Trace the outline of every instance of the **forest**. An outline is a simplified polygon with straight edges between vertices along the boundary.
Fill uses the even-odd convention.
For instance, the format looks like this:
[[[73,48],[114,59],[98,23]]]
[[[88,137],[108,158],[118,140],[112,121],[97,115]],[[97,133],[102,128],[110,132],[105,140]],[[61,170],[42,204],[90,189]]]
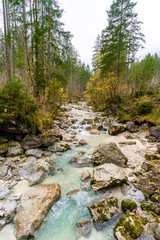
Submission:
[[[150,101],[149,97],[152,93],[156,97],[159,92],[160,68],[160,58],[156,52],[153,56],[149,53],[142,59],[138,61],[136,53],[145,46],[145,37],[141,31],[142,22],[138,18],[138,14],[133,10],[136,4],[129,0],[121,1],[114,1],[107,13],[108,18],[108,22],[105,29],[97,36],[94,47],[92,63],[92,68],[81,61],[78,53],[72,43],[72,34],[68,31],[64,31],[64,24],[61,19],[64,11],[60,8],[58,1],[44,0],[3,0],[3,22],[4,26],[0,33],[0,99],[0,120],[3,122],[7,118],[18,118],[30,125],[35,129],[39,130],[48,125],[56,115],[63,101],[85,100],[96,109],[104,111],[119,103],[120,105],[117,113],[123,120],[127,120],[132,116],[129,116],[128,101],[132,106],[132,112],[137,113],[138,105],[132,103],[137,101],[136,98],[142,98],[140,109],[146,106],[151,110],[154,106]],[[149,119],[154,123],[155,119]]]

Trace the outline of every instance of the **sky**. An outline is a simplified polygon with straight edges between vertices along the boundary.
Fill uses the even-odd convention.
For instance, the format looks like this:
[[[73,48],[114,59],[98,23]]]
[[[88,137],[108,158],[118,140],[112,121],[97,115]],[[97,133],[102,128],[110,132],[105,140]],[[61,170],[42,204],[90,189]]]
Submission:
[[[112,0],[59,0],[60,6],[64,11],[62,20],[65,24],[65,30],[69,30],[74,36],[72,40],[73,45],[79,53],[82,61],[91,66],[91,62],[93,50],[94,43],[97,37],[101,32],[107,25],[107,15],[106,10],[109,10]],[[137,53],[137,58],[142,59],[148,53],[154,54],[156,52],[160,54],[160,0],[137,0],[137,5],[134,9],[138,14],[139,20],[143,22],[141,29],[142,32],[145,36],[146,43],[144,46],[145,48]]]

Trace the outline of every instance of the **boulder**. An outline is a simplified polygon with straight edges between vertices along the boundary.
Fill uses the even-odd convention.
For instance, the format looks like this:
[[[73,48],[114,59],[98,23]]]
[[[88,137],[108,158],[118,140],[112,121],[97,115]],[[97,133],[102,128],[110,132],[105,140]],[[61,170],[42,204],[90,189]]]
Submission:
[[[137,206],[137,203],[134,201],[130,199],[124,199],[123,201],[122,199],[121,206],[123,211],[125,212],[130,211],[131,212],[135,210],[136,210]]]
[[[92,189],[96,191],[105,188],[107,188],[116,186],[121,185],[126,182],[128,178],[127,177],[126,170],[123,168],[117,166],[113,164],[105,164],[103,165],[102,165],[93,169],[93,175],[91,181],[91,185]]]
[[[16,237],[17,240],[28,239],[30,239],[34,237],[34,235],[35,231],[39,228],[41,224],[44,220],[47,214],[51,208],[54,203],[60,198],[60,187],[57,183],[52,185],[42,185],[35,188],[33,188],[24,194],[21,199],[14,222],[15,223]]]
[[[142,210],[146,211],[147,212],[152,214],[153,213],[157,214],[155,215],[160,215],[160,203],[158,202],[145,202],[147,203],[142,203],[141,206]]]
[[[93,129],[89,131],[91,132],[90,133],[94,135],[99,135],[100,133],[97,129]]]
[[[92,156],[92,157],[94,164],[99,165],[101,165],[105,163],[112,163],[120,167],[127,167],[127,162],[128,160],[122,152],[117,146],[114,142],[112,142],[108,144],[100,144],[95,150]]]
[[[4,158],[3,159],[1,163],[1,161],[2,157],[0,160],[0,179],[3,179],[7,174],[9,168],[11,164],[12,163]]]
[[[81,180],[84,181],[85,181],[91,178],[91,176],[90,172],[83,172],[81,176]]]
[[[41,146],[41,141],[40,137],[35,136],[31,135],[26,135],[24,139],[22,141],[22,145],[25,150],[37,148]]]
[[[38,183],[42,181],[45,177],[49,171],[49,166],[45,163],[41,161],[37,161],[35,157],[32,157],[28,159],[20,170],[19,173],[22,177],[29,181],[30,185],[33,185]]]
[[[150,130],[150,134],[157,139],[160,140],[160,126],[155,126],[157,127],[151,127]]]
[[[126,130],[125,129],[124,125],[122,125],[118,123],[112,122],[114,123],[110,123],[108,129],[109,134],[112,135],[116,135],[120,133],[122,133]]]
[[[3,132],[15,134],[20,134],[25,135],[29,133],[32,133],[32,129],[23,123],[18,121],[17,119],[5,119],[5,121],[2,121],[4,122],[0,124],[0,130],[4,131]]]
[[[148,223],[145,226],[143,234],[140,236],[141,237],[137,239],[139,240],[143,240],[144,238],[144,236],[145,236],[149,237],[144,239],[146,240],[160,240],[160,225],[159,221],[152,222],[152,221]]]
[[[85,154],[87,153],[82,151],[78,153],[71,158],[69,162],[70,163],[75,166],[78,167],[83,167],[91,165],[92,163],[91,157],[88,155]]]
[[[130,132],[132,133],[135,132],[135,123],[132,121],[128,121],[126,124],[126,129]]]
[[[82,140],[79,140],[78,144],[79,146],[83,146],[88,144],[86,140],[84,139],[80,139]]]
[[[55,152],[64,152],[70,149],[71,149],[71,147],[69,143],[68,142],[64,142],[60,141],[62,142],[56,142],[55,144],[48,147],[48,151]]]
[[[73,196],[77,194],[80,190],[78,189],[74,189],[70,191],[65,195],[69,196],[67,195],[72,196]]]
[[[153,236],[147,233],[142,233],[140,237],[136,239],[139,240],[156,240]]]
[[[160,200],[160,176],[159,171],[157,168],[146,173],[142,176],[137,179],[137,182],[136,187],[140,190],[142,191],[146,198],[150,198],[151,200],[155,202],[159,202]]]
[[[41,158],[43,154],[43,151],[40,149],[30,149],[26,151],[25,154],[27,157],[32,156],[37,158]]]
[[[114,230],[115,235],[118,240],[128,240],[137,239],[143,233],[144,229],[144,228],[147,223],[148,222],[146,218],[138,216],[139,215],[131,214],[125,214],[127,215],[123,215],[119,220]]]
[[[92,218],[95,223],[102,223],[111,219],[118,210],[118,199],[114,198],[109,198],[111,199],[103,199],[99,201],[97,201],[89,205],[88,207],[90,211]]]
[[[57,138],[50,133],[44,133],[46,134],[41,135],[41,142],[43,147],[48,147],[54,144],[57,140]]]
[[[81,236],[86,238],[90,235],[91,231],[91,229],[92,225],[90,220],[88,219],[86,219],[81,221],[77,223],[76,222],[76,226],[78,230],[77,237],[80,238]]]
[[[12,146],[14,147],[10,147],[8,148],[7,157],[14,157],[22,155],[24,153],[22,148],[18,146]]]

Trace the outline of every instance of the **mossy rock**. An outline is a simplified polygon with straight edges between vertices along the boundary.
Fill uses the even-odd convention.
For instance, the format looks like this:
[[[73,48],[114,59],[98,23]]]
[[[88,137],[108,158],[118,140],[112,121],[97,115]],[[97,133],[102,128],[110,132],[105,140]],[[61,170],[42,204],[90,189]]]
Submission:
[[[0,154],[6,153],[8,149],[8,144],[4,143],[5,144],[1,144],[0,147]]]
[[[151,161],[156,160],[160,160],[160,156],[159,156],[155,154],[145,154],[145,156],[146,160]]]
[[[5,143],[8,142],[8,139],[2,136],[0,136],[0,145]]]
[[[127,210],[131,211],[131,212],[137,208],[137,203],[135,201],[128,199],[124,199],[123,201],[122,199],[121,206],[124,212],[128,211]]]
[[[146,211],[148,213],[153,215],[154,216],[160,216],[160,203],[145,202],[147,203],[142,203],[141,206],[142,210]]]
[[[128,215],[124,215],[120,218],[118,223],[114,229],[114,231],[115,235],[118,240],[124,239],[129,240],[137,239],[143,232],[144,230],[144,226],[147,224],[148,220],[146,218],[138,216],[139,215],[131,214],[126,214]]]

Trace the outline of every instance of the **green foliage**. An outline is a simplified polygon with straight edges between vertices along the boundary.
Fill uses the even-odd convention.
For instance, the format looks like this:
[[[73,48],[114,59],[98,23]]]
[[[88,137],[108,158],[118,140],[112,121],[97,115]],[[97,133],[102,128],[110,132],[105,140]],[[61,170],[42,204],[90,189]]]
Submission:
[[[152,102],[143,102],[139,104],[136,110],[138,111],[136,112],[140,115],[143,115],[151,113],[151,112],[153,108],[154,107]]]
[[[31,95],[27,92],[27,90],[25,86],[19,78],[14,77],[10,80],[12,81],[7,82],[1,90],[0,93],[0,118],[3,122],[6,119],[11,118],[16,119],[29,125],[31,124],[31,127],[35,129],[36,122],[35,121],[35,114],[37,110],[37,106],[35,101]]]

